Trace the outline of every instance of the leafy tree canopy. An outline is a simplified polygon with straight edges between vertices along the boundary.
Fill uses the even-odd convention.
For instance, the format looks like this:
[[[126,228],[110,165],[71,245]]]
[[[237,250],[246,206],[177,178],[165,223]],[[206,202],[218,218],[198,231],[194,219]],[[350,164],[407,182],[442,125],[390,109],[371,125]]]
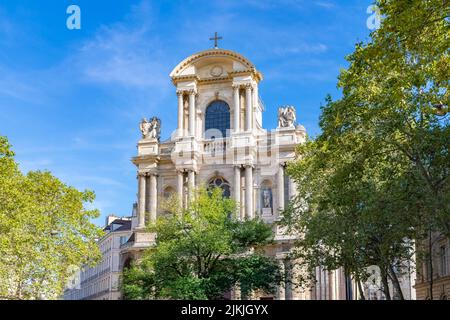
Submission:
[[[284,223],[302,233],[302,237],[298,244],[298,254],[311,270],[322,264],[330,270],[343,267],[358,280],[367,278],[366,269],[369,265],[378,265],[386,281],[390,278],[396,286],[396,266],[409,259],[413,248],[411,240],[424,239],[430,230],[450,235],[449,185],[448,176],[450,160],[448,149],[449,136],[448,115],[450,66],[449,51],[449,2],[440,0],[415,1],[405,0],[381,0],[377,2],[383,18],[381,27],[371,34],[370,41],[357,44],[354,52],[347,57],[350,66],[340,74],[338,85],[342,90],[342,98],[335,100],[328,96],[320,118],[321,135],[297,148],[298,160],[289,167],[288,171],[299,187],[299,197],[287,213]]]
[[[222,189],[217,188],[213,190],[199,189],[192,195],[193,199],[185,209],[174,198],[166,204],[167,214],[158,218],[156,224],[150,226],[150,231],[157,233],[157,246],[148,250],[140,261],[131,268],[125,271],[122,288],[126,299],[168,298],[173,299],[221,299],[229,290],[238,285],[243,296],[248,296],[254,289],[272,293],[279,280],[278,266],[274,260],[265,256],[261,248],[272,240],[272,228],[259,220],[236,221],[230,218],[236,210],[234,200],[222,198]]]
[[[66,185],[48,172],[34,171],[25,175],[21,173],[14,159],[14,155],[6,137],[0,137],[0,299],[55,299],[60,297],[68,280],[75,267],[87,263],[93,263],[99,256],[99,251],[95,239],[101,235],[100,230],[89,221],[99,215],[98,210],[87,210],[84,205],[94,200],[94,193],[90,191],[79,191],[72,187]]]

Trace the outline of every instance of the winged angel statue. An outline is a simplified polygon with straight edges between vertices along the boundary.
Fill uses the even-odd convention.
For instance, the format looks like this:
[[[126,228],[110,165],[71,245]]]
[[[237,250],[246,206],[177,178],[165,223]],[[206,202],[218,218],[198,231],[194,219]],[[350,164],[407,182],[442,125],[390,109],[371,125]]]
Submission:
[[[149,138],[150,139],[156,139],[159,141],[160,137],[161,123],[160,119],[156,117],[152,117],[149,122],[146,118],[143,118],[141,122],[140,123],[140,128],[143,138],[145,139]]]

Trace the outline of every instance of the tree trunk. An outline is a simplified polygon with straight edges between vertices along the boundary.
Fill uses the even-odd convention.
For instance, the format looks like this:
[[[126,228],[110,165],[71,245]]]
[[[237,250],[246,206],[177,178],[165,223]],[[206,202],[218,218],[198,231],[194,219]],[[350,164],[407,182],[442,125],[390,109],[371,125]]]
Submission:
[[[430,275],[429,284],[430,300],[433,300],[433,260],[432,249],[433,245],[432,240],[432,233],[430,229],[429,234],[429,238],[428,257],[428,266],[429,270],[427,270],[429,275]]]
[[[389,291],[388,276],[386,270],[383,265],[383,267],[380,267],[381,277],[381,279],[383,287],[383,291],[385,295],[386,300],[391,300],[390,292]]]
[[[404,296],[398,279],[397,274],[396,274],[394,269],[391,264],[390,266],[389,264],[389,271],[392,282],[396,291],[399,295],[400,300],[404,300]]]
[[[358,280],[360,279],[356,279],[358,287],[358,289],[360,293],[361,300],[366,300],[364,293],[364,291],[362,287],[361,281]]]

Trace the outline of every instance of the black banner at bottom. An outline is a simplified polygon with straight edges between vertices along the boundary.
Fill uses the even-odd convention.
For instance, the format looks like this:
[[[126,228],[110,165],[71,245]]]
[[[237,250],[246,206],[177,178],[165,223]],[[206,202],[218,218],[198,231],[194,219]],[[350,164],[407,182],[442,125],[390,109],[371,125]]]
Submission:
[[[392,309],[399,309],[403,318],[407,316],[414,316],[429,309],[437,313],[441,307],[443,312],[447,312],[450,305],[450,301],[271,301],[257,300],[235,301],[174,301],[160,300],[158,301],[0,301],[0,307],[3,314],[7,314],[10,310],[15,318],[23,312],[36,316],[41,315],[47,318],[63,319],[67,317],[80,319],[96,317],[118,319],[128,319],[139,315],[139,319],[162,319],[166,320],[215,319],[283,319],[288,316],[292,320],[305,318],[312,314],[318,316],[350,316],[354,314],[377,316],[377,314],[381,316]]]

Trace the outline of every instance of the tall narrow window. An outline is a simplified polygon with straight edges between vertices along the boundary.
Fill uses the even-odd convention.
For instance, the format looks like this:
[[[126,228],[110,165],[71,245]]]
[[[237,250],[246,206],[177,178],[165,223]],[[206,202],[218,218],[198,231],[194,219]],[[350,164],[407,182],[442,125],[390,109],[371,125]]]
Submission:
[[[214,101],[207,107],[205,117],[205,138],[213,139],[216,138],[226,137],[230,128],[230,110],[228,105],[226,102],[219,100]]]

